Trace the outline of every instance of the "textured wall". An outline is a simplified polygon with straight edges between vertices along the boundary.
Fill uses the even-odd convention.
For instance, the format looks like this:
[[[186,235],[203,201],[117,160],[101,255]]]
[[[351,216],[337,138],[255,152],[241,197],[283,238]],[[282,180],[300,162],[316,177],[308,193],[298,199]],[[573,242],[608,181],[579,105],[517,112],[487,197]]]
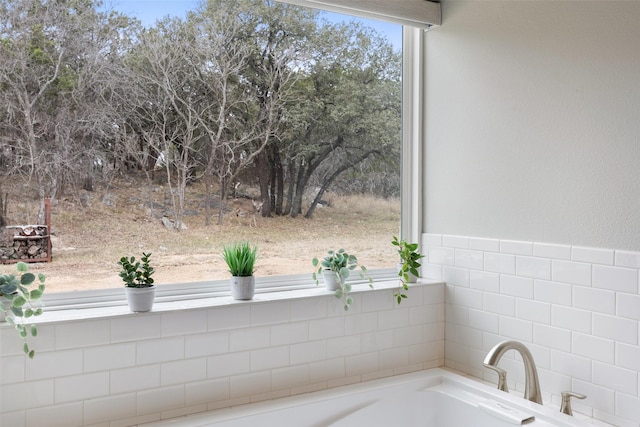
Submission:
[[[425,189],[425,231],[429,232],[638,250],[640,246],[640,96],[640,25],[640,2],[456,1],[443,0],[443,26],[427,33]]]

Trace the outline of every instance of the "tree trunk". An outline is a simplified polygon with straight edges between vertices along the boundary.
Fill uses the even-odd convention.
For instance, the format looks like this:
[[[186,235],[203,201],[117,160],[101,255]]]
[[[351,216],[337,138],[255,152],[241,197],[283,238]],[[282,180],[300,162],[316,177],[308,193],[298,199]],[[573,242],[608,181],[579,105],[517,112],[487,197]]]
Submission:
[[[261,201],[263,204],[261,212],[263,217],[268,217],[271,213],[271,202],[269,194],[270,186],[270,175],[268,157],[266,150],[261,150],[259,154],[255,158],[256,173],[258,177],[261,197]]]
[[[276,196],[275,212],[278,216],[283,214],[284,190],[284,182],[282,161],[279,148],[275,146],[274,153],[273,163],[275,168]]]

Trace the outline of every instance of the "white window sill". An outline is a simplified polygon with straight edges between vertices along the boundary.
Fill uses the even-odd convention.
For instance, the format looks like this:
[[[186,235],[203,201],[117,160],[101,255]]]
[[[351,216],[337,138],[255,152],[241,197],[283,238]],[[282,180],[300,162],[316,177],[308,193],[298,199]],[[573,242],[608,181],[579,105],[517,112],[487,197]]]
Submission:
[[[98,319],[113,318],[125,316],[141,316],[176,311],[245,304],[259,304],[267,302],[292,300],[308,298],[333,296],[333,292],[325,289],[324,284],[317,286],[301,289],[257,292],[252,300],[244,301],[235,300],[230,296],[198,297],[169,301],[160,301],[156,298],[152,311],[144,313],[131,313],[124,299],[124,290],[121,290],[122,296],[121,302],[116,305],[75,308],[69,308],[47,311],[45,306],[45,311],[41,316],[32,319],[32,323],[42,324],[89,319]],[[356,295],[360,293],[381,291],[399,288],[399,280],[395,279],[374,281],[374,289],[371,289],[367,283],[354,284],[351,294]],[[409,287],[433,285],[443,283],[440,281],[419,279],[417,283],[412,283]]]

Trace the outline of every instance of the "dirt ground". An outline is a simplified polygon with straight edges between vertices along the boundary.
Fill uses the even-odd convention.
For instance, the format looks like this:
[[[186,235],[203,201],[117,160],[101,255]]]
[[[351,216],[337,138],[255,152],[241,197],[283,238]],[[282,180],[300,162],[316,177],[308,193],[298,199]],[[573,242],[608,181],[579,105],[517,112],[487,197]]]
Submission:
[[[259,253],[256,275],[261,276],[312,273],[311,258],[324,256],[326,250],[343,248],[356,255],[367,268],[392,267],[396,262],[395,250],[390,241],[398,232],[400,213],[399,200],[385,200],[359,196],[329,198],[332,205],[317,210],[313,219],[282,217],[256,218],[257,227],[250,226],[249,219],[238,219],[229,215],[225,216],[222,225],[205,225],[202,189],[197,186],[189,188],[187,214],[185,218],[186,230],[174,231],[166,229],[159,218],[168,205],[168,190],[159,184],[150,188],[128,179],[92,192],[82,192],[74,197],[64,197],[54,202],[52,208],[52,263],[31,264],[31,271],[44,273],[47,278],[47,292],[54,292],[122,287],[117,261],[122,255],[139,257],[143,251],[152,253],[152,264],[156,270],[155,279],[158,284],[216,280],[227,278],[228,273],[220,254],[223,244],[239,240],[248,240],[257,245]],[[9,193],[7,223],[14,225],[32,224],[38,204],[37,200],[26,200],[19,185],[14,183],[11,187],[3,186],[3,190]],[[0,265],[0,273],[13,271],[12,265]]]

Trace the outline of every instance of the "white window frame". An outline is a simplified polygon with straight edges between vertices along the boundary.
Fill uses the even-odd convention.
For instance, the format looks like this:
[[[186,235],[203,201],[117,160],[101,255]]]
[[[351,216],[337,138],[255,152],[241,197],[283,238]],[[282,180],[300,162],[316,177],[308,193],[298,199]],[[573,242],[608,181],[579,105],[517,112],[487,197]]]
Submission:
[[[400,237],[418,243],[422,230],[422,146],[424,127],[424,97],[423,84],[425,76],[424,57],[425,35],[427,31],[405,25],[403,29],[402,90],[402,147],[401,172],[402,176]],[[42,299],[47,311],[101,308],[126,305],[125,295],[121,288],[51,293],[45,293]],[[156,288],[156,302],[202,299],[230,295],[228,280],[215,281],[164,284]],[[303,274],[283,276],[258,277],[256,281],[256,294],[278,291],[316,288],[311,279],[311,263],[309,274]],[[397,271],[392,268],[368,271],[374,283],[397,278]]]

